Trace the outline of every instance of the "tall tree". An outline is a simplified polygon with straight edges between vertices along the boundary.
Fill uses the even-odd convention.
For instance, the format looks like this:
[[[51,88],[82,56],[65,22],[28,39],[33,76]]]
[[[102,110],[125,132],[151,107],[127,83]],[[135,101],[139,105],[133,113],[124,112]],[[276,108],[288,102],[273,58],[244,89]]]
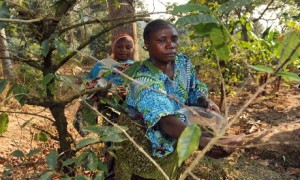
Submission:
[[[5,30],[6,29],[2,28],[0,34],[0,59],[2,59],[2,64],[3,72],[4,76],[8,79],[12,79],[13,77],[12,64],[10,59],[9,58],[9,53],[7,49],[7,44]]]

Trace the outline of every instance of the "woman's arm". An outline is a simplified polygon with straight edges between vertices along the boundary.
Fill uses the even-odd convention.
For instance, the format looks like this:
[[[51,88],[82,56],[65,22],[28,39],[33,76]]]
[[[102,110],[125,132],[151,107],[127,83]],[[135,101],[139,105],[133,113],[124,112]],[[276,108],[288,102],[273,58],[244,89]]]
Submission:
[[[158,124],[162,131],[163,131],[168,135],[171,137],[178,139],[183,131],[187,126],[187,125],[175,116],[169,115],[171,116],[165,116],[160,119],[158,123]],[[200,142],[199,149],[203,149],[209,142],[211,139],[207,133],[202,133],[202,135],[200,137]]]

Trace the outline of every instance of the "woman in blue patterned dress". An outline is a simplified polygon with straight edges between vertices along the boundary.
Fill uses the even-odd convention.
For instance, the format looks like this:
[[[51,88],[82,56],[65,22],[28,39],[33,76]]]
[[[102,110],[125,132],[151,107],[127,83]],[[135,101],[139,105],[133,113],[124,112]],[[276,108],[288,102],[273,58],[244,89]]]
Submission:
[[[134,42],[133,38],[127,34],[120,34],[116,36],[114,41],[112,45],[112,54],[108,57],[97,62],[86,76],[86,88],[90,89],[98,87],[106,87],[107,83],[110,82],[112,83],[112,87],[109,92],[114,92],[120,96],[120,98],[125,98],[126,90],[123,85],[124,81],[123,77],[119,74],[110,69],[114,68],[122,72],[126,70],[128,66],[132,65],[135,61],[131,60],[133,54]],[[84,103],[81,103],[76,113],[74,123],[73,121],[74,126],[78,132],[81,136],[85,136],[86,133],[82,131],[82,126],[92,125],[96,125],[98,121],[97,115],[89,106]],[[92,106],[96,106],[98,110],[112,120],[116,119],[118,115],[109,108],[107,103],[100,103],[100,100],[104,100],[109,96],[108,92],[97,92],[84,100]]]
[[[220,111],[217,105],[207,98],[208,90],[205,84],[201,82],[197,79],[191,63],[187,56],[177,53],[178,45],[178,33],[175,27],[171,24],[163,20],[158,19],[148,23],[144,30],[143,39],[144,37],[144,47],[149,53],[149,58],[143,62],[138,72],[136,73],[135,78],[139,83],[133,83],[132,83],[126,98],[127,110],[130,117],[136,119],[140,119],[146,128],[146,136],[150,141],[152,145],[152,155],[155,157],[164,157],[173,152],[176,141],[182,132],[187,126],[187,121],[183,114],[176,112],[183,107],[182,103],[189,106],[198,106],[206,108],[208,110]],[[226,156],[231,152],[227,149],[215,146],[209,154],[213,157],[222,157]],[[218,144],[229,145],[234,145],[241,144],[242,137],[219,140]],[[203,133],[200,139],[200,149],[204,148],[212,138],[209,134]],[[139,85],[141,83],[150,87],[152,89]]]

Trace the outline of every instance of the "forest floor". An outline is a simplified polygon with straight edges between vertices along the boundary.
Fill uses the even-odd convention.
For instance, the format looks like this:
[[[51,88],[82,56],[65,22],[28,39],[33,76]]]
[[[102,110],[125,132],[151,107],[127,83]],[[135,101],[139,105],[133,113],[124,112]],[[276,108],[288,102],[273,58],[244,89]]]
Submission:
[[[245,144],[246,146],[227,158],[226,164],[234,168],[234,170],[226,169],[225,165],[219,168],[213,165],[206,177],[202,167],[205,163],[200,163],[193,173],[205,179],[300,179],[300,90],[293,86],[282,85],[281,90],[276,94],[272,94],[270,90],[266,96],[258,96],[243,113],[239,116],[239,121],[230,128],[228,134],[235,134],[244,133],[247,135]],[[49,140],[46,143],[34,141],[34,134],[41,129],[46,129],[51,132],[55,133],[51,120],[43,119],[43,115],[51,119],[52,117],[48,110],[37,107],[24,105],[22,108],[15,100],[10,100],[0,107],[1,111],[9,112],[9,121],[8,130],[0,138],[0,179],[6,165],[10,164],[14,167],[11,176],[2,176],[2,179],[38,179],[42,172],[46,170],[45,157],[50,150],[58,147],[56,142]],[[256,88],[249,86],[234,98],[229,98],[228,102],[232,103],[230,111],[230,117],[233,117],[241,107],[252,95]],[[79,141],[80,137],[72,125],[73,118],[79,102],[77,100],[69,104],[65,112],[67,119],[69,123],[68,128],[72,134],[75,141]],[[14,150],[18,149],[26,153],[39,147],[42,151],[30,158],[18,158],[11,155]],[[0,103],[4,98],[0,96]],[[216,167],[217,171],[212,172]],[[35,124],[35,128],[31,125]]]

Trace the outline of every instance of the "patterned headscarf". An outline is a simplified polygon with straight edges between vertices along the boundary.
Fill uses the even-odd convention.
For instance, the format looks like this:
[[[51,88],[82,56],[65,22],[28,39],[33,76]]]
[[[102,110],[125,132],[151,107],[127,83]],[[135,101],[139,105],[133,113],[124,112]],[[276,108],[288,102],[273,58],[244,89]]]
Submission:
[[[113,55],[114,50],[113,49],[118,40],[123,39],[121,38],[125,38],[132,42],[132,43],[134,47],[134,41],[132,37],[132,36],[129,35],[125,33],[120,33],[122,34],[117,35],[114,40],[112,44],[112,55],[111,53],[110,57],[114,58],[114,53]]]
[[[134,41],[133,38],[129,35],[125,33],[123,33],[118,35],[117,35],[114,40],[113,45],[114,46],[116,42],[122,38],[126,37],[126,38],[132,42],[134,45]]]

